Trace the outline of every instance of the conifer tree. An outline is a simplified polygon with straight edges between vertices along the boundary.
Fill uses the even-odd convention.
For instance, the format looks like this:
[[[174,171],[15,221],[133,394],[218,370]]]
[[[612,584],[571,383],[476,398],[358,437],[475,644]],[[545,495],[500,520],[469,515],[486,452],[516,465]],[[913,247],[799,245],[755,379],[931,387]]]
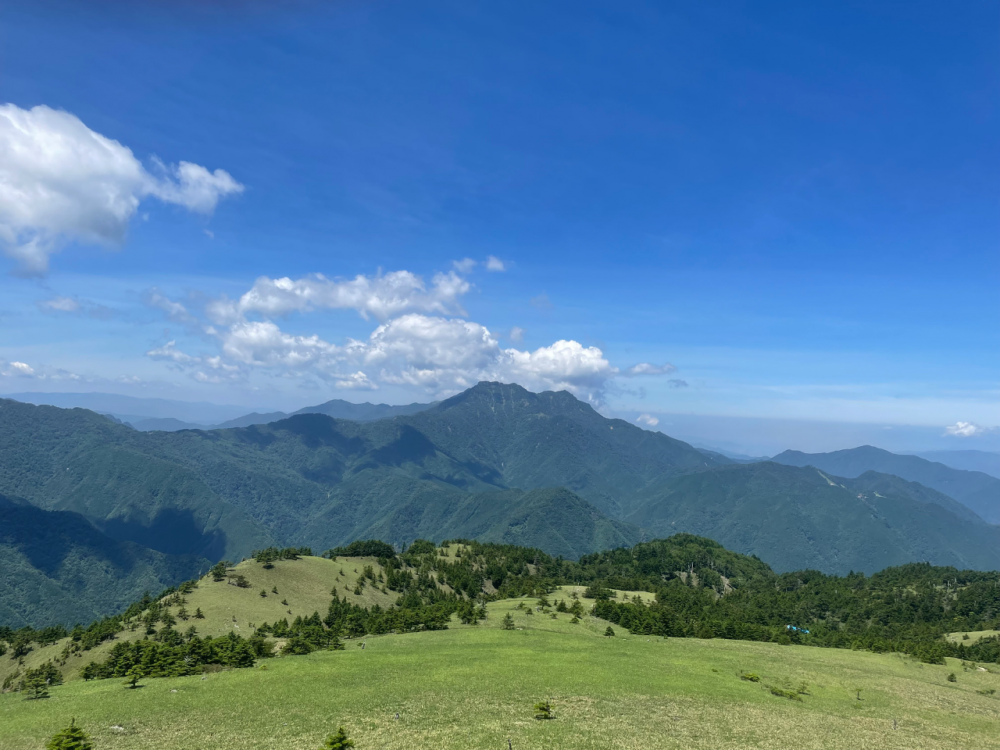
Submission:
[[[48,683],[41,669],[37,670],[28,670],[25,678],[22,683],[22,691],[27,694],[27,699],[31,700],[45,698],[49,697],[48,688]]]
[[[144,675],[142,668],[138,665],[134,665],[128,670],[125,682],[124,684],[131,689],[135,689],[138,685],[139,682]]]
[[[354,743],[348,737],[342,725],[336,734],[329,735],[320,750],[348,750],[355,747]]]
[[[607,637],[614,637],[615,633],[612,627],[609,625],[606,629],[604,635]]]
[[[505,616],[502,621],[502,629],[507,630],[514,630],[515,626],[514,619],[509,611]]]
[[[52,737],[46,746],[46,750],[93,750],[93,746],[87,734],[79,727],[75,726],[75,719],[71,719],[71,724],[66,728]]]

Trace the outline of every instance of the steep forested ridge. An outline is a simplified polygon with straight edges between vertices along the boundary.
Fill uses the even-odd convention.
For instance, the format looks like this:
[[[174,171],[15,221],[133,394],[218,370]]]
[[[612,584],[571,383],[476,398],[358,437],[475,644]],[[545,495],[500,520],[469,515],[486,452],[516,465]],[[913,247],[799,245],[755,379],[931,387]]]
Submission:
[[[168,555],[128,542],[117,541],[104,535],[78,514],[64,511],[48,511],[0,495],[0,623],[15,627],[86,622],[123,607],[147,590],[158,590],[195,576],[209,567],[209,562],[203,558]]]
[[[913,455],[899,455],[871,446],[863,446],[857,448],[826,453],[810,454],[794,451],[786,451],[774,457],[773,461],[795,466],[813,466],[841,477],[856,477],[868,471],[894,475],[938,491],[960,502],[990,523],[1000,523],[1000,480],[983,472],[957,469]]]

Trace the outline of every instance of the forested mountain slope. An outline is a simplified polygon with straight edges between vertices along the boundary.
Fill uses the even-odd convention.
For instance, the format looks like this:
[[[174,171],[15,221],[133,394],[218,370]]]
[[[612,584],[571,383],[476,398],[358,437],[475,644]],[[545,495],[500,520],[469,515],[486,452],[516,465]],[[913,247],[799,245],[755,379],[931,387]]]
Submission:
[[[684,531],[710,537],[733,550],[758,556],[779,571],[809,568],[844,574],[851,570],[870,572],[892,565],[921,561],[966,568],[1000,569],[1000,529],[972,516],[962,518],[947,509],[954,501],[928,489],[895,477],[871,472],[852,480],[826,475],[815,468],[796,468],[768,462],[728,466],[676,478],[660,493],[625,518],[654,537]]]
[[[890,476],[874,475],[848,480],[815,470],[769,463],[732,464],[724,456],[708,456],[687,444],[601,415],[566,392],[533,394],[516,385],[482,384],[416,414],[364,422],[339,420],[320,414],[301,414],[269,424],[223,430],[140,433],[84,410],[63,410],[0,400],[0,492],[23,497],[42,508],[79,511],[108,535],[168,552],[237,559],[270,544],[326,548],[362,538],[379,538],[401,547],[416,538],[471,538],[529,544],[568,558],[666,533],[691,531],[715,538],[741,552],[754,553],[781,570],[810,567],[828,571],[871,570],[914,560],[976,568],[999,568],[996,531],[946,495]]]
[[[147,590],[158,591],[198,575],[210,566],[203,557],[166,555],[133,543],[116,541],[101,533],[79,514],[63,511],[49,511],[0,495],[0,623],[13,627],[29,625],[38,627],[55,623],[85,623],[122,608]]]
[[[990,523],[1000,523],[1000,479],[978,471],[965,471],[912,455],[899,455],[871,446],[861,447],[828,453],[809,454],[796,451],[786,451],[774,457],[772,461],[795,466],[812,466],[839,476],[856,477],[867,471],[891,474],[939,491],[960,502]]]
[[[606,418],[565,391],[533,393],[515,384],[482,383],[406,420],[459,461],[488,468],[497,481],[523,489],[565,486],[611,516],[625,515],[643,495],[673,476],[730,462],[722,456],[711,457],[681,441],[636,426],[622,420]]]

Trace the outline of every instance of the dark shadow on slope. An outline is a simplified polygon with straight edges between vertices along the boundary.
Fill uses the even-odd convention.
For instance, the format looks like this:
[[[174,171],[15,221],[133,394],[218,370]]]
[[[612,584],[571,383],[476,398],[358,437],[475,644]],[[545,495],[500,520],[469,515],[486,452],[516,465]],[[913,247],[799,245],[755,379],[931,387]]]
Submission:
[[[161,509],[148,525],[138,522],[119,519],[111,519],[101,522],[99,526],[104,533],[114,539],[122,541],[131,541],[158,551],[170,554],[193,554],[213,560],[221,559],[225,552],[227,539],[224,532],[217,529],[210,532],[204,531],[197,522],[192,510]]]

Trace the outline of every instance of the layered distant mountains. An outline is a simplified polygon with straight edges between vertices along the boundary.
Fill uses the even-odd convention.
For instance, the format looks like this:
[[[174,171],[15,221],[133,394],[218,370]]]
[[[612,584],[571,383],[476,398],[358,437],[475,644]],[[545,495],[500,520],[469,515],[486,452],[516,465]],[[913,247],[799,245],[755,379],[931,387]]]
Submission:
[[[875,471],[900,477],[939,491],[962,503],[988,522],[995,524],[1000,523],[1000,479],[983,472],[957,469],[941,463],[910,455],[899,455],[871,446],[863,446],[858,448],[827,453],[809,454],[793,451],[787,451],[774,457],[772,461],[795,466],[812,466],[843,477],[856,477],[867,471]]]
[[[916,560],[964,568],[1000,569],[1000,529],[988,523],[1000,495],[974,475],[921,459],[865,449],[849,459],[786,453],[770,461],[743,464],[620,420],[608,419],[566,392],[532,393],[516,385],[483,383],[438,404],[389,407],[362,405],[350,421],[314,411],[260,424],[209,430],[142,433],[83,409],[61,409],[0,399],[0,491],[45,511],[70,511],[112,541],[137,545],[175,560],[237,559],[267,545],[308,545],[319,551],[357,539],[376,538],[401,546],[415,539],[473,538],[532,546],[567,558],[684,531],[710,537],[739,553],[754,554],[778,570],[813,568],[828,572],[869,571]],[[337,412],[345,402],[329,402],[327,411]]]

